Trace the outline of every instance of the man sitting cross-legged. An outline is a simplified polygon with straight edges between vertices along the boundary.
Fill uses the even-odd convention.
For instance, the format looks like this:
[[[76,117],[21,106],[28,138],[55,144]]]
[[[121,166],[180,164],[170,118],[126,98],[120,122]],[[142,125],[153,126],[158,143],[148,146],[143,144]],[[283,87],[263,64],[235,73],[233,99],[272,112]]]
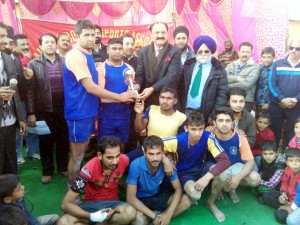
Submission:
[[[221,222],[225,220],[225,215],[218,209],[214,203],[217,197],[223,198],[221,192],[223,188],[229,191],[230,197],[233,203],[237,203],[239,199],[235,191],[239,185],[251,187],[255,187],[259,185],[261,180],[260,176],[257,172],[253,171],[255,162],[249,145],[247,140],[245,136],[240,134],[233,129],[233,124],[234,114],[232,110],[228,107],[221,107],[216,110],[216,117],[214,124],[216,128],[214,132],[215,136],[219,143],[226,152],[229,158],[232,165],[227,170],[223,172],[216,178],[212,184],[212,190],[210,195],[208,199],[207,206],[212,212],[217,220]]]
[[[62,216],[57,225],[88,224],[91,222],[101,222],[106,221],[110,224],[115,224],[120,225],[125,224],[129,224],[136,218],[136,210],[130,205],[120,201],[118,197],[118,185],[122,176],[128,165],[128,159],[126,155],[120,153],[120,140],[113,136],[104,136],[100,141],[99,151],[96,157],[92,159],[84,166],[68,191],[62,203],[62,209],[66,214]],[[83,201],[78,204],[74,203],[82,191],[84,191]]]
[[[171,153],[176,155],[175,160],[177,172],[182,186],[185,192],[195,204],[196,204],[205,188],[211,180],[230,166],[230,162],[225,152],[211,133],[207,131],[204,131],[205,121],[203,115],[199,112],[191,110],[191,112],[187,117],[185,128],[186,132],[176,136],[164,139],[165,150],[168,158]],[[204,159],[209,151],[217,161],[217,163],[213,168],[211,163],[204,163]]]
[[[131,163],[127,180],[127,201],[138,210],[136,223],[134,224],[140,225],[152,223],[155,224],[166,225],[170,223],[171,218],[178,215],[190,207],[191,203],[189,198],[185,195],[182,196],[182,190],[176,171],[172,176],[168,177],[175,191],[174,193],[160,190],[160,184],[166,176],[163,167],[162,160],[164,152],[164,144],[160,137],[154,135],[147,137],[144,141],[144,155],[136,159]]]

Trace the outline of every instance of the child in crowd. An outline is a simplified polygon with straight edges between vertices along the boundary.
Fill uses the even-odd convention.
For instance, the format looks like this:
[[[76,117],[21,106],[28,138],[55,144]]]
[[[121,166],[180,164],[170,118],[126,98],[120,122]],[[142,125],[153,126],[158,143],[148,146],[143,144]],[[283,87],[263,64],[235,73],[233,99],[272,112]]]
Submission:
[[[286,210],[289,210],[290,214],[288,216],[286,221],[288,225],[299,225],[300,223],[300,183],[299,181],[296,192],[296,197],[292,205]]]
[[[255,145],[251,148],[252,152],[255,159],[256,166],[258,167],[260,164],[262,152],[261,151],[261,146],[264,141],[275,141],[275,136],[273,132],[269,127],[271,123],[270,122],[270,117],[269,113],[265,112],[259,112],[256,121],[256,127],[257,131],[256,134],[256,140]]]
[[[28,221],[24,212],[21,208],[12,206],[10,206],[1,211],[0,216],[0,225],[28,225]]]
[[[295,135],[290,141],[289,144],[289,148],[296,148],[300,150],[300,117],[296,119],[294,127]]]
[[[300,180],[300,150],[293,148],[287,150],[285,154],[287,166],[282,177],[280,191],[271,191],[263,194],[260,198],[260,202],[268,205],[276,209],[274,213],[276,220],[280,223],[285,223],[289,212],[286,208],[292,204],[295,198],[296,194],[296,188],[297,184]]]
[[[285,160],[281,154],[278,155],[276,144],[274,141],[266,141],[264,142],[263,142],[260,149],[262,153],[262,159],[260,163],[259,170],[260,175],[261,177],[261,181],[259,186],[258,187],[258,191],[260,194],[274,190],[279,190],[280,186],[281,179],[283,175],[285,167],[286,167],[285,162]]]
[[[13,174],[6,174],[4,175],[0,175],[0,215],[5,214],[9,207],[15,207],[22,210],[25,214],[28,221],[28,225],[52,225],[56,224],[57,220],[58,220],[59,216],[54,214],[52,215],[48,215],[42,216],[35,218],[27,208],[26,209],[25,203],[23,198],[24,196],[24,186],[22,185],[18,176]]]
[[[257,88],[255,98],[256,108],[257,112],[264,111],[268,111],[270,102],[270,93],[269,89],[268,80],[271,68],[275,55],[275,50],[271,47],[267,47],[262,50],[261,55],[261,59],[263,64],[261,66],[259,77],[257,83]]]

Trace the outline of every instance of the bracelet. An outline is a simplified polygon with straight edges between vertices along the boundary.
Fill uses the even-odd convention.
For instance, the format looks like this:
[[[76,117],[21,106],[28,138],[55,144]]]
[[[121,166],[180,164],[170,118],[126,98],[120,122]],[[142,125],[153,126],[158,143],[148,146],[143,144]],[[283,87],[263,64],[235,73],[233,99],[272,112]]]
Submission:
[[[155,217],[152,219],[152,223],[155,221],[159,214],[160,213],[155,213]]]

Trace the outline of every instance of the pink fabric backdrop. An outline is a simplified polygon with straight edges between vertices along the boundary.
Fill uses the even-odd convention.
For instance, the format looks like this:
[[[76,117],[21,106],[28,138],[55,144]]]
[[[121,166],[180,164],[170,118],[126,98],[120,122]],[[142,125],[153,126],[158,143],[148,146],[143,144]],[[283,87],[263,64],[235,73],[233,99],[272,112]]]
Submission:
[[[15,9],[14,5],[14,1],[12,0],[1,0],[0,7],[1,11],[0,12],[0,21],[4,22],[7,25],[9,25],[13,27],[15,33],[18,33],[17,21],[16,20],[14,9]]]

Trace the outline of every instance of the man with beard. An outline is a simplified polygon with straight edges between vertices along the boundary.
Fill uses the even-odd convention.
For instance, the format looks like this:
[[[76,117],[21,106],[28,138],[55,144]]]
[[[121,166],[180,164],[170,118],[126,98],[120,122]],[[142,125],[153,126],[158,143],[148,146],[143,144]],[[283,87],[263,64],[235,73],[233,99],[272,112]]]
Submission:
[[[236,51],[234,50],[233,49],[233,44],[231,40],[229,39],[224,42],[224,48],[225,50],[218,55],[218,57],[225,69],[227,65],[234,61],[238,59],[239,57]]]
[[[21,133],[25,132],[25,125],[23,116],[19,97],[18,90],[9,90],[10,80],[12,79],[16,79],[17,75],[12,58],[2,51],[5,49],[4,39],[7,37],[7,32],[6,25],[0,21],[0,44],[1,48],[0,57],[0,119],[0,174],[4,174],[8,173],[15,174],[17,173],[17,166],[16,145],[16,127],[20,126],[19,132]]]
[[[259,76],[260,66],[254,62],[254,61],[251,57],[253,48],[252,44],[248,42],[242,42],[239,47],[239,59],[229,64],[226,68],[228,78],[229,88],[233,88],[238,87],[245,89],[247,93],[246,98],[246,102],[245,109],[250,113],[253,107],[254,97],[256,89],[256,82]]]
[[[67,124],[63,113],[64,103],[63,70],[64,58],[59,56],[56,52],[57,48],[57,37],[50,33],[45,33],[39,39],[40,49],[42,50],[42,54],[28,63],[28,67],[32,69],[34,73],[34,77],[30,80],[32,84],[26,93],[27,123],[29,127],[36,127],[36,121],[44,120],[47,124],[52,134],[39,135],[41,160],[42,164],[42,175],[41,182],[44,184],[48,184],[51,180],[54,173],[54,160],[53,153],[55,145],[57,171],[67,177],[68,155],[69,149]]]
[[[133,67],[134,71],[136,71],[137,67],[138,59],[136,55],[134,53],[134,48],[135,40],[133,36],[129,34],[123,34],[125,35],[121,36],[121,39],[123,43],[123,58],[122,56],[123,61]]]
[[[101,27],[95,24],[94,23],[95,31],[95,39],[94,46],[92,49],[92,55],[96,64],[100,62],[104,62],[107,58],[108,60],[107,46],[102,43],[101,42],[102,35],[102,31]]]
[[[57,38],[58,38],[57,44],[58,50],[57,48],[57,52],[61,57],[65,57],[65,56],[69,49],[70,45],[70,40],[71,42],[70,38],[67,33],[60,33]]]
[[[173,86],[176,87],[177,83],[177,76],[180,70],[180,62],[181,50],[177,47],[172,45],[167,42],[168,38],[168,25],[163,22],[154,22],[150,27],[152,43],[150,45],[143,47],[140,51],[138,59],[138,64],[136,72],[136,81],[142,91],[140,98],[145,101],[146,108],[153,104],[158,104],[158,98],[161,88],[165,85]]]
[[[29,42],[27,36],[23,34],[18,34],[14,36],[15,44],[15,50],[18,55],[18,56],[22,63],[23,67],[26,67],[29,61],[31,60],[32,56],[32,55],[29,48]]]
[[[181,62],[182,68],[185,62],[185,61],[191,58],[195,57],[195,55],[192,49],[188,46],[189,34],[189,30],[184,26],[180,26],[176,27],[173,33],[174,39],[174,44],[181,49],[182,53],[181,54]]]
[[[191,110],[197,110],[203,114],[208,124],[210,124],[214,118],[214,115],[216,108],[227,105],[228,84],[226,72],[219,60],[218,60],[212,56],[216,50],[216,42],[209,36],[200,35],[194,42],[193,46],[197,57],[187,60],[184,66],[184,70],[181,76],[181,80],[180,84],[183,84],[183,90],[180,94],[182,109],[185,109],[187,116]]]
[[[288,55],[284,58],[277,60],[274,64],[270,74],[269,81],[269,86],[271,93],[271,101],[270,105],[269,112],[271,116],[271,123],[270,127],[275,134],[276,143],[277,147],[281,138],[283,123],[284,120],[286,120],[286,136],[287,137],[283,138],[283,143],[286,144],[291,140],[294,135],[294,127],[295,121],[300,115],[300,79],[299,75],[300,67],[300,39],[292,39],[289,45]],[[285,149],[285,146],[282,147]]]
[[[173,175],[168,177],[175,192],[174,193],[167,191],[160,190],[160,185],[167,175],[164,171],[162,162],[164,151],[164,143],[160,137],[154,135],[152,136],[148,136],[144,141],[144,156],[138,158],[131,163],[127,180],[127,192],[126,196],[127,202],[134,206],[138,211],[136,224],[142,225],[151,224],[169,225],[171,219],[188,209],[190,207],[191,203],[189,199],[186,195],[182,195],[182,189],[177,175],[175,171]],[[142,217],[139,212],[143,213]]]
[[[101,139],[97,156],[92,159],[85,164],[65,196],[61,207],[64,213],[65,213],[58,222],[57,225],[72,225],[79,224],[83,225],[94,224],[105,221],[109,224],[120,225],[130,224],[136,217],[136,210],[129,204],[119,201],[119,191],[118,186],[126,169],[128,166],[128,158],[120,152],[120,141],[115,136],[106,136]],[[76,204],[75,201],[83,191],[85,192],[83,196],[83,201]]]

